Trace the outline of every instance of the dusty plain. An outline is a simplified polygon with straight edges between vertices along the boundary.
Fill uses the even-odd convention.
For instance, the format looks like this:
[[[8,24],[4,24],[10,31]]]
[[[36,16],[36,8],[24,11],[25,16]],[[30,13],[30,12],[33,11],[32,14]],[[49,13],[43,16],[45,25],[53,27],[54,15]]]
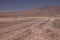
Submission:
[[[10,13],[6,12],[0,12],[0,40],[60,40],[60,7],[52,6],[47,6],[49,7],[45,7],[38,9],[31,10],[20,12],[8,12]]]
[[[20,17],[22,18],[19,17],[17,18],[1,18],[0,21],[0,40],[60,40],[60,17]]]

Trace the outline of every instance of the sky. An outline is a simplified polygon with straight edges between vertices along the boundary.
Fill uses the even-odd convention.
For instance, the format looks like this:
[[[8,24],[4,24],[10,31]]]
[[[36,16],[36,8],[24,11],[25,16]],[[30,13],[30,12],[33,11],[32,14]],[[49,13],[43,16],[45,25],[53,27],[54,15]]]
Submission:
[[[29,10],[37,8],[40,8],[46,6],[53,5],[60,6],[60,0],[0,0],[0,11],[18,11]]]

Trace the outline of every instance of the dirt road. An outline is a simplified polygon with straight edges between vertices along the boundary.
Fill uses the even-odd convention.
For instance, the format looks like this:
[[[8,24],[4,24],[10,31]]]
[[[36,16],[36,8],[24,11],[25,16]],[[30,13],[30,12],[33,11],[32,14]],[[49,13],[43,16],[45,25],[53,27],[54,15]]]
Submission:
[[[54,23],[53,23],[55,20],[59,20],[60,21],[60,18],[57,17],[57,18],[56,17],[29,17],[29,18],[23,18],[22,20],[20,17],[19,20],[16,19],[17,20],[9,21],[9,20],[8,21],[5,21],[5,18],[3,19],[4,21],[3,21],[2,20],[0,21],[0,40],[60,40],[60,34],[59,31],[60,31],[60,29],[56,28],[54,25]],[[54,36],[53,34],[55,34]],[[12,20],[12,19],[11,19]],[[55,23],[56,24],[56,23]],[[58,25],[57,25],[58,26]],[[46,31],[47,31],[47,32]],[[58,36],[57,35],[58,35]],[[53,37],[52,37],[53,36]],[[57,37],[56,37],[57,36]]]

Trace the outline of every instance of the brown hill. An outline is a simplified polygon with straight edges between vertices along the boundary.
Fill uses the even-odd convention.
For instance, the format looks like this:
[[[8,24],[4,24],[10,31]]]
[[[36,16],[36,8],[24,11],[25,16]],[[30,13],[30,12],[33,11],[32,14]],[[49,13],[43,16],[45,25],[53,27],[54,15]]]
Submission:
[[[0,12],[0,17],[8,17],[9,15],[9,17],[13,16],[11,17],[23,16],[60,16],[60,6],[46,6],[48,7],[36,8],[38,9],[29,10],[21,12]]]

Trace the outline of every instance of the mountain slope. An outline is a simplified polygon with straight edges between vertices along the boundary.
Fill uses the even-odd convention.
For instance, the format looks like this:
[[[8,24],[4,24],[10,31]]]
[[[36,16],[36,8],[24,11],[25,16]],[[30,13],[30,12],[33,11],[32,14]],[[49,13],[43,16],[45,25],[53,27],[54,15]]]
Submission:
[[[7,16],[11,17],[10,16],[14,17],[19,16],[60,16],[60,6],[49,6],[45,7],[34,9],[21,12],[0,12],[0,17],[4,16],[5,17],[9,17]]]

